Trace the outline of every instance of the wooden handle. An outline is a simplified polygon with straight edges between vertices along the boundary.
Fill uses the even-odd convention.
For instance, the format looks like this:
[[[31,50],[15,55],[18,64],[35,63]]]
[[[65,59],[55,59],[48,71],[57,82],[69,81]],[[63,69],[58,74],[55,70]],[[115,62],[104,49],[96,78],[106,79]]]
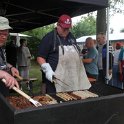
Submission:
[[[23,80],[24,79],[20,76],[16,74],[15,75],[19,80]]]
[[[31,100],[31,97],[19,89],[14,86],[12,89],[24,97],[29,100],[30,98]],[[4,79],[1,80],[5,83],[6,83],[6,80]]]
[[[31,100],[31,97],[19,89],[14,86],[12,89],[24,97],[29,100],[30,98]]]

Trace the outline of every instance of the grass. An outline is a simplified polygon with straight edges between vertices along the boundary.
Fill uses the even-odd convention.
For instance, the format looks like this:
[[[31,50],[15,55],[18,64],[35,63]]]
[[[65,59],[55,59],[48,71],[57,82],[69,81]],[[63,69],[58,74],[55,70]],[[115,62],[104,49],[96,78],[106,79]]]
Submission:
[[[32,83],[33,85],[33,93],[35,94],[39,94],[41,90],[42,79],[41,75],[42,76],[41,74],[40,67],[37,63],[36,61],[32,61],[31,64],[30,71],[29,75],[31,75],[28,77],[33,78],[37,78],[37,80]],[[23,84],[22,87],[24,92],[29,93],[28,90],[27,85]]]
[[[30,78],[37,78],[38,80],[34,82],[33,83],[33,92],[35,93],[39,93],[41,90],[42,79],[42,75],[40,70],[40,66],[35,62],[37,61],[32,61],[30,71]]]

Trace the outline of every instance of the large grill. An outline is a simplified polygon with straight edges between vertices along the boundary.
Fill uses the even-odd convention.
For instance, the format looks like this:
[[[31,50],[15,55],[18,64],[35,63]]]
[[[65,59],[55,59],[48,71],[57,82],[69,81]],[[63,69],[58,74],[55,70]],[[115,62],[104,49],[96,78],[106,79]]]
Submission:
[[[109,86],[106,86],[102,87],[101,85],[101,89],[103,89],[104,89],[104,92],[101,90],[100,95],[99,97],[92,97],[94,98],[89,97],[85,99],[69,100],[66,101],[61,95],[54,94],[50,94],[50,97],[54,98],[55,101],[56,99],[58,103],[48,105],[44,105],[40,107],[35,107],[30,104],[29,106],[22,109],[14,107],[8,100],[1,95],[0,96],[0,124],[123,124],[124,122],[124,109],[123,105],[124,101],[124,94],[119,94],[122,92],[121,90],[117,89],[115,89]],[[95,90],[99,96],[100,86],[98,90],[95,89]],[[103,97],[101,93],[105,94],[104,95]],[[118,94],[114,94],[116,93],[120,93]],[[115,95],[110,95],[113,94]]]

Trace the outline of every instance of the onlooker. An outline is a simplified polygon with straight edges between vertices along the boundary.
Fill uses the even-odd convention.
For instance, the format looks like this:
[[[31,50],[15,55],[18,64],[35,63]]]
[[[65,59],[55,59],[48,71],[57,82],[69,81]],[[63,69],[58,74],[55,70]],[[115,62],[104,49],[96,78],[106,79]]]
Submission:
[[[11,87],[16,86],[18,89],[19,87],[17,81],[8,73],[11,72],[14,77],[15,73],[17,75],[19,74],[18,70],[14,67],[11,65],[7,63],[6,59],[5,50],[4,51],[3,47],[5,44],[7,40],[9,33],[9,29],[11,29],[10,25],[9,27],[9,22],[7,18],[0,16],[0,79],[2,79],[3,77],[6,81],[6,83],[4,83],[0,80],[0,94],[1,92],[4,96],[8,96],[9,94],[9,88],[13,88]]]
[[[101,82],[105,82],[106,72],[106,64],[107,54],[107,50],[106,37],[104,33],[99,33],[97,36],[97,42],[98,44],[96,48],[98,49],[98,63],[99,75],[98,80]],[[112,73],[113,59],[113,55],[111,51],[109,51],[109,75],[113,74]]]
[[[97,40],[93,39],[94,43],[95,48],[97,45]]]
[[[6,52],[7,62],[14,66],[15,67],[16,67],[17,61],[17,48],[16,41],[15,40],[11,40],[9,44],[7,45],[6,46]]]
[[[84,56],[84,58],[82,60],[84,64],[84,66],[86,70],[87,75],[90,79],[91,78],[97,79],[98,77],[98,65],[97,67],[98,59],[98,52],[94,45],[94,40],[90,37],[89,36],[86,40],[85,45],[86,43],[87,52]]]
[[[43,70],[42,76],[43,82],[44,84],[45,82],[46,86],[47,93],[51,93],[68,91],[77,90],[89,89],[91,85],[87,78],[83,64],[80,59],[78,49],[75,38],[74,37],[70,31],[70,29],[72,26],[72,21],[70,16],[66,15],[62,15],[61,17],[60,15],[58,22],[57,21],[57,26],[54,30],[49,33],[43,38],[39,47],[39,52],[37,60],[40,65],[42,70]],[[54,86],[53,79],[54,79],[55,83],[56,82]],[[64,83],[61,82],[66,82],[67,84],[66,86],[65,83]]]
[[[114,59],[113,68],[112,73],[113,71],[112,80],[112,85],[116,87],[121,88],[122,86],[120,85],[122,85],[119,79],[119,56],[122,45],[120,42],[117,42],[116,45],[116,50],[114,52]]]
[[[124,83],[124,48],[122,48],[119,54],[119,75],[120,73],[119,78],[122,83]],[[124,88],[124,87],[123,86],[123,88]]]
[[[29,79],[29,72],[30,62],[31,56],[28,46],[27,48],[27,43],[26,39],[20,39],[20,47],[18,48],[17,55],[17,63],[20,75],[25,79]]]

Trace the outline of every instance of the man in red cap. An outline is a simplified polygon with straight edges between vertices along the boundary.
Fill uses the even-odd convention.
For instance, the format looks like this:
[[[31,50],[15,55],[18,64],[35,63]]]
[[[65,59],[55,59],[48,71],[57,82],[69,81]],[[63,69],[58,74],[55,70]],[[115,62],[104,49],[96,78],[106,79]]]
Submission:
[[[58,21],[58,22],[63,28],[67,28],[67,29],[72,27],[72,21],[70,16],[66,15],[62,15],[62,17],[61,15]]]
[[[39,46],[39,50],[37,60],[41,67],[43,73],[42,74],[42,80],[46,85],[46,92],[49,93],[61,92],[68,91],[76,90],[89,89],[91,85],[90,84],[87,78],[86,73],[84,73],[84,67],[82,62],[80,58],[79,57],[78,46],[77,48],[76,40],[70,31],[70,29],[72,26],[72,21],[70,16],[63,14],[65,15],[60,16],[57,23],[57,27],[52,31],[50,32],[44,37],[43,38]],[[51,82],[53,82],[54,80],[55,84]],[[66,83],[61,83],[64,82]]]

